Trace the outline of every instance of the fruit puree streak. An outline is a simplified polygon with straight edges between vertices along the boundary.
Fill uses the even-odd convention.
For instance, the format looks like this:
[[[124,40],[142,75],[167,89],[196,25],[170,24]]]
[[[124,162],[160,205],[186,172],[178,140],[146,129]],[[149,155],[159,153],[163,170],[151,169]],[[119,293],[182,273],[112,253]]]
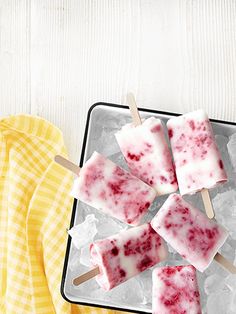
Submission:
[[[146,224],[123,231],[118,234],[103,240],[99,240],[91,245],[90,250],[92,263],[100,268],[100,274],[96,278],[99,285],[105,290],[109,290],[132,277],[162,261],[167,258],[167,251],[164,243],[162,239],[152,228],[150,224]]]
[[[155,189],[159,195],[168,194],[176,191],[178,187],[171,155],[170,151],[165,138],[164,129],[161,120],[152,117],[143,121],[142,124],[135,127],[133,124],[127,124],[115,135],[118,143],[127,163],[131,173]]]
[[[153,310],[152,311],[153,314],[201,314],[200,295],[199,293],[196,275],[196,269],[191,265],[184,266],[171,266],[161,267],[155,268],[152,274],[153,287],[152,306]]]
[[[101,210],[105,213],[110,215],[126,223],[133,225],[138,225],[141,219],[145,214],[155,198],[156,194],[154,189],[118,166],[108,159],[96,152],[94,152],[90,159],[85,164],[81,170],[79,176],[75,181],[72,191],[72,196],[93,207]]]
[[[185,114],[181,116],[172,118],[167,122],[167,126],[172,150],[175,164],[176,172],[179,188],[181,195],[192,194],[205,188],[208,189],[212,188],[221,183],[227,181],[227,177],[221,157],[216,143],[211,124],[206,113],[202,110],[197,110],[197,111]]]
[[[178,194],[171,194],[151,222],[152,227],[185,259],[189,261],[192,265],[200,271],[204,271],[212,261],[218,250],[223,244],[228,236],[228,232],[214,221],[207,218],[205,214],[188,203]]]

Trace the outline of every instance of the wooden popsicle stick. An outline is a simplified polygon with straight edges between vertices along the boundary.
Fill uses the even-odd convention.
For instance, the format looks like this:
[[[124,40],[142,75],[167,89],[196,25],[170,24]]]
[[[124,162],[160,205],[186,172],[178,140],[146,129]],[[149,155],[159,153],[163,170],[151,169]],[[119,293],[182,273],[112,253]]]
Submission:
[[[67,159],[59,155],[56,155],[54,159],[56,163],[60,164],[63,167],[69,170],[78,176],[79,176],[80,169],[81,168]]]
[[[135,127],[142,124],[142,123],[138,110],[135,99],[134,95],[132,93],[128,93],[127,95],[127,99],[128,105],[132,116],[133,122],[133,123]]]
[[[94,268],[86,273],[83,274],[74,279],[73,278],[73,283],[76,287],[77,286],[93,278],[100,273],[99,267],[98,266]]]
[[[201,194],[205,209],[206,213],[208,217],[208,218],[213,219],[215,217],[215,213],[213,208],[211,200],[208,189],[203,189],[202,191],[201,189]]]
[[[236,274],[236,266],[231,262],[219,253],[217,253],[214,258],[217,262],[231,273],[234,274]]]

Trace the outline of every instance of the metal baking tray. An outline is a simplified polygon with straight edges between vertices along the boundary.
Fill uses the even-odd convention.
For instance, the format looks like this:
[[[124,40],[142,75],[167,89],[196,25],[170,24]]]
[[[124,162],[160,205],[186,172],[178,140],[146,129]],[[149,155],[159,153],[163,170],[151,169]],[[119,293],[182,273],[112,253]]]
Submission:
[[[103,291],[93,279],[77,287],[72,285],[72,279],[89,269],[80,263],[80,252],[74,246],[69,235],[68,239],[63,272],[61,286],[61,291],[63,298],[69,302],[78,304],[132,312],[135,313],[151,313],[151,291],[152,287],[151,278],[151,273],[152,269],[148,270],[124,283],[108,292]],[[81,167],[94,151],[97,151],[115,162],[122,167],[127,169],[127,167],[115,139],[114,135],[123,125],[132,121],[130,113],[127,106],[118,105],[106,103],[96,103],[89,109],[87,119],[80,161],[79,163]],[[128,226],[116,220],[105,215],[75,199],[73,205],[70,228],[71,228],[84,220],[87,214],[95,214],[99,221],[100,227],[97,239],[106,237],[119,231]],[[222,146],[223,140],[236,132],[236,123],[216,120],[211,120],[215,135],[217,135],[218,146]],[[169,118],[179,114],[153,110],[138,108],[142,119],[152,116],[159,118],[165,123]],[[223,159],[227,171],[230,176],[230,182],[211,191],[212,198],[223,189],[227,189],[228,185],[233,186],[236,182],[232,176],[233,172],[232,167],[229,161]],[[148,221],[154,216],[165,200],[168,196],[162,196],[157,198],[143,221]],[[174,250],[169,247],[171,252],[169,260],[161,263],[162,266],[166,265],[185,264],[181,258]],[[202,209],[202,203],[198,194],[190,197],[191,202]],[[200,287],[201,299],[205,300],[203,288]],[[199,282],[204,279],[204,274],[198,273]]]

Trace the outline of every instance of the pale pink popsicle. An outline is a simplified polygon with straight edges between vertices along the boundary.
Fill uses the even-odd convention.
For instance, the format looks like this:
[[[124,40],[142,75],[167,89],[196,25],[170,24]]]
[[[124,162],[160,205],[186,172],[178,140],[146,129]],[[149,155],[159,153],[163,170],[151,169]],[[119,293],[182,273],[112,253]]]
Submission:
[[[182,257],[190,262],[197,269],[202,272],[206,269],[213,259],[219,249],[223,244],[228,236],[228,232],[214,221],[209,219],[205,214],[188,203],[178,194],[171,194],[168,198],[152,221],[151,224],[155,231],[165,239]]]
[[[152,304],[152,313],[155,314],[201,314],[200,295],[199,293],[196,275],[196,269],[191,265],[187,265],[185,266],[171,266],[161,267],[155,268],[152,274],[153,287]]]
[[[159,195],[168,194],[176,191],[178,187],[171,155],[165,136],[163,126],[161,120],[152,117],[143,121],[142,124],[135,127],[133,124],[126,124],[121,130],[115,134],[117,141],[130,169],[131,173],[154,188]]]
[[[86,162],[79,173],[79,177],[75,180],[71,195],[93,207],[101,210],[105,213],[110,215],[126,223],[133,225],[138,225],[141,219],[147,211],[156,196],[155,190],[143,182],[98,153],[94,152],[90,159]]]
[[[149,223],[140,226],[123,231],[118,234],[103,240],[100,240],[92,244],[90,248],[92,262],[95,266],[99,266],[100,274],[96,276],[96,280],[101,287],[107,291],[145,270],[153,266],[163,260],[167,258],[167,252],[166,247],[162,239],[152,228]]]
[[[212,188],[221,183],[227,181],[227,177],[221,157],[217,146],[215,140],[211,124],[206,113],[202,110],[198,110],[178,117],[172,118],[167,122],[168,131],[176,169],[177,178],[181,195],[192,194],[205,188],[208,189]]]

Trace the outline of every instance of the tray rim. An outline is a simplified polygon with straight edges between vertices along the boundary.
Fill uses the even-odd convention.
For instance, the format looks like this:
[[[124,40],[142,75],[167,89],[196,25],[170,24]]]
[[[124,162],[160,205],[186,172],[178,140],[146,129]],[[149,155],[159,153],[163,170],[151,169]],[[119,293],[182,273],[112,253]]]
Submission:
[[[62,296],[67,302],[80,305],[101,308],[111,310],[123,311],[132,313],[143,314],[147,314],[152,312],[147,312],[123,308],[119,308],[112,306],[103,305],[92,303],[81,302],[70,300],[65,294],[65,289],[66,275],[68,266],[69,254],[71,246],[71,237],[68,235],[67,243],[62,274],[61,280],[60,291]],[[84,134],[79,165],[81,167],[82,167],[85,155],[85,151],[87,140],[91,114],[94,109],[99,106],[103,106],[117,108],[126,109],[130,108],[126,105],[124,105],[102,102],[97,102],[90,106],[87,114]],[[178,116],[183,114],[180,113],[170,112],[166,111],[151,109],[140,107],[138,107],[138,110],[143,112],[160,114],[174,116]],[[72,228],[74,225],[76,211],[77,203],[77,199],[74,198],[72,209],[70,224],[69,228]],[[223,124],[236,126],[236,122],[216,119],[212,119],[208,119],[212,122]]]

